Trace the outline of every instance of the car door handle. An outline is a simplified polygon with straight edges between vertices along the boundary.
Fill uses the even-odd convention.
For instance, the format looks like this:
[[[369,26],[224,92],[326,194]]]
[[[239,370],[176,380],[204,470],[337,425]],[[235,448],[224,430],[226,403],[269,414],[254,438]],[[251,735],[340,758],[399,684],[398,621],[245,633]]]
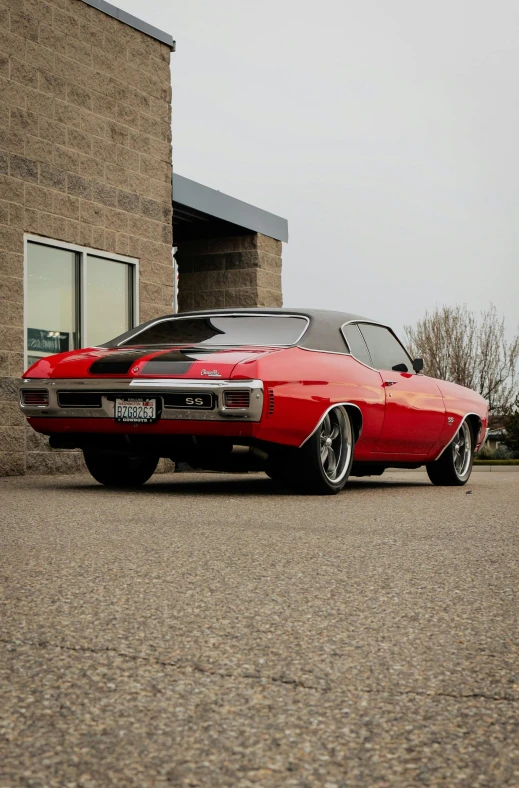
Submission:
[[[386,380],[388,381],[384,381],[384,386],[391,386],[396,384],[398,382],[395,380]]]

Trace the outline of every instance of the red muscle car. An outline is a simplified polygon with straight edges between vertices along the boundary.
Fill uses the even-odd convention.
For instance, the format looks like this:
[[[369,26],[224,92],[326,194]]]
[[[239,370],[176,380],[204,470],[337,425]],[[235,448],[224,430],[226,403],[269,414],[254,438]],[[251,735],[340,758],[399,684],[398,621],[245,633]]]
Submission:
[[[49,436],[52,448],[82,448],[88,470],[97,481],[109,486],[130,487],[145,483],[153,473],[161,456],[202,469],[228,471],[262,470],[272,478],[306,492],[321,494],[339,493],[350,476],[380,475],[386,468],[417,468],[424,465],[434,485],[465,485],[471,473],[474,456],[485,440],[488,418],[487,402],[472,390],[422,374],[422,359],[412,360],[392,330],[385,325],[350,314],[329,311],[285,309],[228,309],[168,315],[145,323],[101,346],[62,353],[41,359],[28,369],[20,383],[20,407],[34,430]]]

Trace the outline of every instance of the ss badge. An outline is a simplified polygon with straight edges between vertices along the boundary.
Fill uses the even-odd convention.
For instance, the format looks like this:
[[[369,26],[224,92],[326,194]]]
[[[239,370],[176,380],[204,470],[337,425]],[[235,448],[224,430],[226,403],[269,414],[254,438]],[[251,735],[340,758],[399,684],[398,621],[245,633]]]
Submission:
[[[454,422],[454,417],[450,416],[447,419],[448,424],[453,424]]]
[[[165,395],[165,406],[171,408],[180,408],[195,409],[210,410],[214,407],[213,398],[213,394],[208,392],[201,393],[197,392],[182,392],[167,394]]]

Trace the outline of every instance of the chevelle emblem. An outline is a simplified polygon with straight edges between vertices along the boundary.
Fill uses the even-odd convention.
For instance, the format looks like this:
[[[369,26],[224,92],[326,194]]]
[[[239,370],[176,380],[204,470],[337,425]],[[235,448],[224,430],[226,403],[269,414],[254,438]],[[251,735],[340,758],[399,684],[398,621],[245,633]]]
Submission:
[[[221,377],[221,374],[216,369],[212,370],[210,370],[202,369],[200,375],[205,375],[211,377]]]

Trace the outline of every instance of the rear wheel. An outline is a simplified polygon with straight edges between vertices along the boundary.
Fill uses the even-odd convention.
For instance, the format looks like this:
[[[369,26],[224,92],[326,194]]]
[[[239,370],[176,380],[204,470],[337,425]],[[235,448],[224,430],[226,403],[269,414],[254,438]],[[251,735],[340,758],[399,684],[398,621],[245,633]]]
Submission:
[[[437,461],[427,464],[426,469],[432,483],[441,486],[462,486],[466,484],[471,474],[474,457],[474,441],[472,429],[470,424],[466,419],[460,427],[454,439]]]
[[[84,450],[84,456],[85,462],[90,473],[96,481],[108,487],[121,488],[132,488],[141,486],[150,478],[156,469],[159,457],[154,455],[131,456],[117,456],[89,450]]]
[[[336,494],[344,487],[350,473],[353,459],[354,435],[350,417],[344,406],[336,406],[329,411],[318,428],[301,448],[293,454],[293,464],[290,470],[290,482],[303,492],[314,494]]]

